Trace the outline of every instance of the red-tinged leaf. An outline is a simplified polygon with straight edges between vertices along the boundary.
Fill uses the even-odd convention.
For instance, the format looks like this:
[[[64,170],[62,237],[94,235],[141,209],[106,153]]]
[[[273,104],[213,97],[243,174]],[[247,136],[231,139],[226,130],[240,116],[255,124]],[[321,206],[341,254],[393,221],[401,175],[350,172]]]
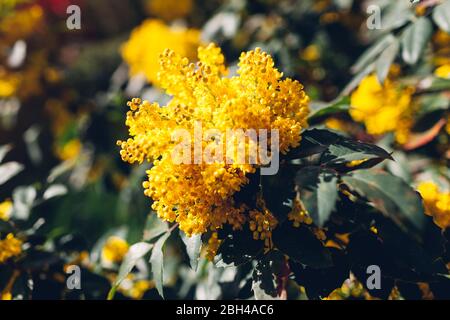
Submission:
[[[418,134],[413,134],[410,139],[408,143],[406,143],[403,147],[404,150],[413,150],[425,145],[432,141],[439,133],[443,127],[446,123],[446,119],[440,119],[433,127],[426,131],[422,133]]]

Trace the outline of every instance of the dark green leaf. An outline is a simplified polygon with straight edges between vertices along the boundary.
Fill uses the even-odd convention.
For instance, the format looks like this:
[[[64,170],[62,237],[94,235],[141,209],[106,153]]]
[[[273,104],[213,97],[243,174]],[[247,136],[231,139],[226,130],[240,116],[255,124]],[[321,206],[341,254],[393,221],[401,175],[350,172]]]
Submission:
[[[219,259],[216,264],[219,266],[225,266],[232,265],[236,266],[247,263],[253,259],[263,251],[264,243],[263,241],[254,241],[252,233],[249,229],[248,225],[245,225],[241,231],[232,231],[231,228],[225,227],[219,231],[219,238],[225,239],[220,246],[218,251]]]
[[[330,215],[334,209],[338,194],[337,182],[338,180],[337,174],[332,170],[318,167],[305,167],[297,172],[295,181],[300,190],[300,197],[308,212],[316,225],[322,227],[327,222]]]
[[[370,167],[386,159],[392,159],[389,153],[383,149],[375,145],[361,142],[347,138],[327,130],[313,129],[303,132],[301,145],[297,148],[291,151],[287,156],[291,159],[296,159],[305,157],[320,153],[323,153],[321,163],[330,166],[339,167],[353,160],[366,160],[366,164],[353,168]],[[350,170],[348,167],[344,170]]]
[[[406,183],[402,179],[382,171],[359,171],[346,176],[342,178],[345,184],[347,184],[350,188],[366,198],[378,209],[404,229],[412,225],[417,230],[422,231],[424,225],[425,217],[422,201],[418,193],[414,190]]]
[[[315,108],[312,108],[311,113],[309,117],[309,121],[312,121],[323,116],[324,116],[341,112],[346,111],[350,108],[349,107],[350,100],[348,96],[343,96],[330,103],[324,104],[323,104]]]
[[[281,251],[292,259],[305,265],[315,268],[323,268],[330,267],[332,264],[331,252],[319,241],[309,228],[303,225],[298,228],[293,227],[291,221],[286,221],[276,228],[273,233],[273,237],[274,245]]]
[[[274,251],[262,257],[258,262],[255,267],[252,275],[253,281],[252,288],[254,292],[256,300],[274,299],[277,295],[276,274],[280,273],[279,272],[279,265],[284,263],[284,257],[282,253],[278,251]]]

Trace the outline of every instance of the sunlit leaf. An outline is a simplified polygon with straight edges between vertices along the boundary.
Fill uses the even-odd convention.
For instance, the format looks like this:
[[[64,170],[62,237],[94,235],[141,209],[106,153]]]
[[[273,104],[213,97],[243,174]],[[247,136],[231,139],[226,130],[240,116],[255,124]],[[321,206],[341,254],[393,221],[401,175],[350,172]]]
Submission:
[[[164,271],[163,262],[163,248],[166,241],[170,236],[171,232],[167,232],[162,236],[158,240],[154,245],[150,259],[151,266],[153,277],[154,282],[159,294],[164,298],[163,285],[163,269]]]
[[[432,15],[434,22],[444,31],[448,33],[450,33],[450,1],[443,1],[445,2],[441,4],[435,7],[435,8]]]
[[[201,235],[193,235],[189,238],[184,232],[180,231],[180,235],[186,247],[186,251],[189,257],[190,261],[191,268],[194,270],[197,270],[202,243],[201,239]]]
[[[411,65],[416,64],[423,52],[432,34],[432,25],[429,19],[425,17],[420,17],[418,20],[409,26],[408,26],[403,35],[401,40],[402,46],[402,57],[405,62]]]
[[[24,167],[23,165],[17,162],[8,162],[1,165],[0,166],[0,185],[4,184],[16,175],[22,171],[23,171]]]

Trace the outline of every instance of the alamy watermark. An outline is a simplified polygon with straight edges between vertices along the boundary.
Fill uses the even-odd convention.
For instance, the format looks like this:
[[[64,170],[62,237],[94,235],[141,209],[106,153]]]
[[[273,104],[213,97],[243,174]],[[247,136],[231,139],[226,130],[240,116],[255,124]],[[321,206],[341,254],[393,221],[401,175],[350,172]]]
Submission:
[[[66,274],[70,274],[69,275],[66,280],[66,285],[67,289],[72,290],[81,290],[81,270],[79,266],[75,265],[69,265],[66,269]]]
[[[71,5],[67,7],[66,12],[69,15],[66,21],[66,25],[69,30],[80,30],[81,28],[81,8],[77,5]]]
[[[201,122],[195,122],[192,136],[191,131],[184,129],[178,129],[173,132],[171,138],[176,144],[172,151],[171,155],[173,163],[178,164],[215,164],[213,163],[242,165],[247,164],[256,164],[261,166],[261,175],[273,175],[277,173],[279,169],[279,129],[228,129],[224,132],[217,129],[211,129],[203,130]]]

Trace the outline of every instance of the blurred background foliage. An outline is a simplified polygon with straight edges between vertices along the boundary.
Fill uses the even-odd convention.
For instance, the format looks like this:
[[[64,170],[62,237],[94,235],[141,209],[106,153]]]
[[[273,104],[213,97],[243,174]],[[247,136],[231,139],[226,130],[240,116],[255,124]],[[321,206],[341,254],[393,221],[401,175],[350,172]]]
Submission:
[[[191,268],[189,248],[195,245],[174,232],[166,233],[169,226],[151,215],[150,200],[143,195],[142,184],[147,166],[130,166],[121,161],[115,141],[128,135],[124,122],[128,101],[132,96],[163,103],[169,98],[150,79],[140,53],[125,53],[125,44],[146,21],[158,21],[158,27],[143,32],[136,46],[145,48],[145,56],[157,57],[165,46],[184,46],[185,38],[172,36],[174,29],[192,28],[194,43],[218,43],[233,69],[241,52],[260,47],[274,57],[277,66],[285,75],[301,81],[311,99],[310,126],[338,131],[341,135],[381,146],[396,160],[377,165],[422,192],[427,212],[436,222],[429,238],[431,252],[446,245],[446,228],[450,225],[449,120],[450,74],[450,1],[425,1],[412,5],[410,1],[306,0],[142,0],[138,1],[102,0],[3,0],[0,5],[0,225],[0,290],[2,299],[104,299],[109,295],[117,299],[160,299],[148,260],[152,246],[157,247],[161,235],[169,237],[164,249],[164,295],[170,299],[189,299],[250,298],[260,293],[252,292],[253,265],[247,263],[240,267],[218,268],[201,256],[197,268]],[[288,298],[368,299],[375,297],[358,280],[357,270],[317,269],[294,263],[289,274],[279,266]],[[439,282],[431,289],[426,281],[410,280],[391,286],[379,298],[449,298],[449,282]],[[335,230],[329,225],[326,234],[339,234],[342,244],[356,243],[353,253],[363,260],[368,248],[379,245],[362,231]],[[82,290],[67,290],[65,269],[71,264],[82,265]],[[81,7],[82,30],[68,30],[66,9],[72,3]],[[367,20],[374,16],[366,10],[373,3],[381,9],[381,29],[369,30]],[[342,200],[339,211],[370,216],[374,208],[362,203],[355,209]],[[265,269],[273,257],[260,264],[261,277],[267,276]],[[436,255],[445,266],[449,261],[448,253]],[[356,106],[367,112],[359,115],[351,109]],[[378,218],[380,223],[390,229],[390,222]],[[405,97],[403,108],[396,92]],[[145,32],[153,40],[146,44]],[[152,253],[153,263],[159,259]],[[437,205],[439,196],[444,204]]]

